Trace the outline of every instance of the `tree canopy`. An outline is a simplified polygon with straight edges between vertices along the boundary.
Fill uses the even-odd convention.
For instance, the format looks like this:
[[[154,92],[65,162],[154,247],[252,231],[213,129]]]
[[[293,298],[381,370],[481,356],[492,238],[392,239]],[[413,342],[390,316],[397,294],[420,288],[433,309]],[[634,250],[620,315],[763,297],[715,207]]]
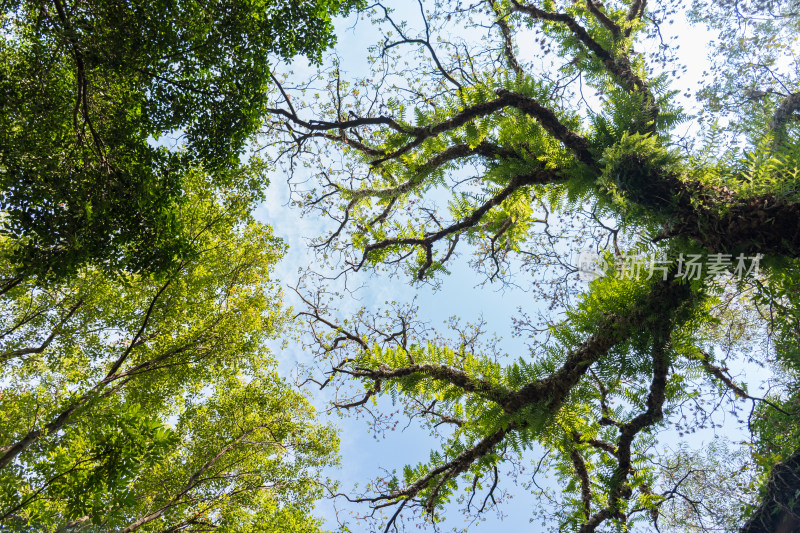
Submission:
[[[267,226],[253,221],[249,214],[250,202],[241,202],[241,191],[231,191],[228,203],[212,192],[209,175],[198,171],[185,181],[187,203],[182,215],[183,228],[201,252],[168,276],[130,273],[111,278],[101,269],[86,266],[68,280],[42,288],[29,279],[6,292],[2,308],[3,381],[0,387],[0,523],[21,531],[145,531],[217,529],[221,531],[315,531],[318,523],[309,512],[321,490],[321,468],[336,461],[337,437],[331,428],[318,423],[308,400],[279,378],[266,342],[281,333],[286,321],[280,290],[269,274],[285,248]]]
[[[335,41],[332,19],[358,3],[332,0],[294,2],[187,2],[23,1],[2,2],[0,22],[0,369],[0,529],[14,531],[318,531],[321,523],[312,512],[325,480],[322,471],[336,462],[338,440],[332,428],[319,422],[309,400],[278,375],[276,357],[267,347],[289,325],[278,283],[270,276],[286,245],[251,214],[268,183],[264,161],[246,157],[245,150],[262,121],[272,80],[271,64],[301,55],[314,64]]]
[[[390,531],[409,516],[439,524],[447,504],[457,502],[472,516],[490,509],[507,471],[524,462],[528,450],[541,451],[536,471],[548,469],[562,482],[560,495],[538,490],[546,530],[592,532],[676,527],[680,530],[790,531],[798,527],[798,320],[800,230],[797,30],[799,18],[796,2],[685,2],[480,0],[476,2],[419,2],[419,10],[400,10],[379,2],[370,13],[384,37],[369,53],[370,74],[349,79],[335,63],[306,86],[294,79],[276,95],[265,134],[282,138],[279,154],[294,182],[295,203],[305,212],[332,218],[334,228],[313,243],[321,256],[348,275],[374,268],[409,274],[412,284],[436,283],[466,252],[474,269],[509,290],[526,288],[547,304],[548,315],[520,317],[516,333],[530,340],[526,352],[500,355],[480,330],[445,332],[421,323],[413,308],[369,309],[354,317],[340,316],[322,288],[304,294],[313,347],[325,378],[315,378],[320,387],[336,387],[338,409],[365,413],[380,428],[396,422],[385,401],[401,405],[401,415],[431,430],[441,440],[427,462],[409,466],[349,498],[368,508],[374,529]],[[753,451],[735,484],[740,497],[727,504],[721,489],[732,477],[710,482],[720,456],[663,455],[663,440],[714,427],[723,408],[741,418]],[[695,95],[703,126],[687,136],[676,52],[681,40],[670,41],[665,26],[687,13],[696,23],[722,30],[706,83]],[[766,366],[779,377],[764,398],[734,379],[747,364]],[[585,286],[577,277],[582,267],[569,257],[573,242],[591,250],[600,264],[583,273],[602,273]],[[742,415],[742,401],[750,405],[750,416]]]
[[[195,251],[181,230],[184,181],[193,168],[202,167],[212,172],[214,186],[225,188],[239,165],[243,147],[261,123],[271,78],[270,63],[277,58],[287,60],[299,54],[315,62],[334,41],[332,17],[349,9],[354,2],[334,0],[277,2],[222,1],[206,2],[27,1],[3,2],[0,61],[0,201],[4,214],[1,231],[10,239],[4,254],[14,259],[15,275],[4,281],[8,286],[29,273],[61,278],[87,263],[132,271],[166,270]]]

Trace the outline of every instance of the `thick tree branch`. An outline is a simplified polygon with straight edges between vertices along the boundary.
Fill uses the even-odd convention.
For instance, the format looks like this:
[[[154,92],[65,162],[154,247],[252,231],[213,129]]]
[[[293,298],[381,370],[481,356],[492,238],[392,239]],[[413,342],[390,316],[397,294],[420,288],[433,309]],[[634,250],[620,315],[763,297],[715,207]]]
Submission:
[[[610,31],[615,38],[619,38],[622,34],[620,27],[602,11],[598,5],[592,0],[586,0],[585,4],[589,12],[605,27]]]
[[[536,100],[515,92],[504,89],[497,89],[496,94],[508,104],[535,118],[547,132],[560,141],[575,154],[577,159],[591,168],[597,170],[599,166],[589,148],[589,144],[587,140],[564,125],[552,110],[542,105]]]
[[[437,232],[431,233],[422,238],[388,238],[365,246],[362,258],[358,264],[354,265],[354,270],[359,270],[368,261],[370,252],[387,248],[401,246],[419,246],[425,251],[426,259],[418,270],[417,277],[420,281],[424,279],[433,263],[433,244],[452,234],[456,234],[462,231],[475,226],[492,208],[498,206],[508,197],[517,190],[525,186],[536,184],[542,184],[563,181],[565,178],[555,171],[539,170],[529,174],[516,176],[510,180],[509,184],[494,196],[472,212],[469,216]]]
[[[423,126],[404,126],[389,117],[371,117],[337,121],[306,121],[301,119],[293,109],[268,109],[269,113],[281,116],[293,123],[313,132],[336,130],[346,130],[366,126],[387,126],[394,130],[409,136],[412,140],[391,152],[384,152],[383,156],[374,160],[369,164],[376,166],[399,157],[420,145],[427,139],[439,136],[443,133],[454,130],[478,118],[489,115],[510,106],[515,107],[536,119],[545,130],[574,152],[579,161],[593,168],[597,168],[597,164],[589,149],[588,141],[565,126],[558,118],[554,111],[542,105],[534,99],[505,89],[496,90],[498,98],[468,106],[446,120]],[[345,138],[340,135],[338,138],[345,142]]]
[[[489,159],[508,158],[517,157],[516,152],[482,140],[476,147],[471,147],[467,144],[459,144],[453,145],[438,153],[420,166],[415,177],[394,187],[380,188],[364,188],[346,192],[346,196],[355,200],[367,197],[385,198],[396,198],[412,190],[423,182],[428,173],[453,160],[474,155],[479,155]]]
[[[647,83],[634,73],[628,58],[624,57],[615,58],[612,53],[604,48],[594,39],[590,36],[587,30],[583,27],[571,16],[565,13],[559,13],[549,12],[528,4],[521,4],[516,0],[512,0],[514,10],[529,15],[535,19],[562,23],[573,33],[578,40],[598,58],[609,73],[621,83],[623,87],[629,90],[635,90],[640,93],[648,96],[652,105],[652,100]]]
[[[629,337],[647,318],[676,310],[692,295],[688,285],[673,279],[655,283],[653,289],[624,316],[609,315],[598,324],[597,332],[568,354],[565,362],[558,370],[546,378],[528,384],[517,391],[506,408],[515,411],[522,406],[546,400],[550,409],[557,408],[570,391],[592,364],[603,356],[615,345]]]
[[[674,224],[661,235],[656,240],[672,237],[688,237],[698,242],[714,252],[725,253],[741,253],[753,256],[757,254],[796,257],[800,256],[800,204],[772,194],[767,194],[755,197],[727,202],[721,201],[699,206],[692,205],[692,188],[690,183],[677,192],[679,208],[672,218]]]
[[[501,442],[509,432],[516,428],[515,423],[510,423],[507,427],[498,429],[465,450],[453,459],[435,468],[408,486],[391,493],[369,498],[361,498],[353,499],[354,502],[366,502],[380,506],[383,501],[389,505],[417,497],[419,493],[433,484],[452,479],[464,472],[478,459],[487,455]]]
[[[774,136],[774,143],[777,147],[784,139],[786,134],[786,125],[790,120],[799,118],[797,114],[800,110],[800,92],[796,92],[788,95],[781,102],[775,112],[769,124],[769,128]]]
[[[401,378],[416,374],[447,383],[469,393],[475,393],[501,405],[505,405],[511,393],[506,387],[484,379],[476,378],[461,370],[443,365],[436,365],[424,364],[397,368],[393,368],[383,365],[376,369],[357,369],[351,370],[338,367],[333,370],[356,377],[367,378],[377,381]]]
[[[669,351],[671,334],[674,326],[674,317],[678,307],[674,304],[661,312],[662,322],[655,325],[652,349],[652,379],[646,403],[646,410],[628,422],[618,426],[620,431],[615,454],[617,465],[609,486],[608,506],[594,514],[579,530],[583,533],[593,533],[606,519],[615,518],[623,520],[628,518],[620,511],[621,500],[630,498],[632,491],[626,480],[632,471],[632,445],[637,434],[661,421],[663,417],[663,406],[666,399],[666,387],[670,361]],[[675,302],[683,302],[692,292],[683,284],[684,293],[676,296]]]
[[[791,456],[773,467],[766,484],[766,489],[760,504],[742,527],[739,533],[791,533],[800,530],[800,499],[796,498],[800,490],[800,450]]]
[[[570,456],[576,474],[580,482],[581,488],[581,499],[584,507],[586,519],[589,519],[591,515],[591,510],[592,494],[589,474],[584,460],[580,453],[577,449],[571,449]]]

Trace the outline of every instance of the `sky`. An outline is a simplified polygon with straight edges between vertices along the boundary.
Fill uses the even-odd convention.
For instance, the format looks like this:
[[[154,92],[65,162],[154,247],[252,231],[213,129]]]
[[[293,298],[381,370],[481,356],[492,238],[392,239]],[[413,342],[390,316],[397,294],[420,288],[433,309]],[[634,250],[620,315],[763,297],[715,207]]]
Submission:
[[[527,293],[490,284],[482,285],[484,278],[468,268],[463,257],[450,275],[442,278],[440,287],[435,291],[429,286],[410,286],[406,278],[392,279],[386,276],[362,272],[355,281],[365,284],[355,297],[345,299],[338,305],[341,312],[355,312],[361,305],[369,307],[391,300],[408,301],[415,298],[423,318],[443,328],[447,318],[455,314],[466,320],[485,319],[488,331],[502,335],[501,349],[514,356],[525,354],[525,342],[511,334],[512,319],[520,308],[532,313],[548,302],[537,302]],[[342,469],[329,473],[341,481],[341,489],[345,491],[357,483],[363,484],[380,474],[382,468],[391,469],[426,460],[432,444],[427,434],[412,427],[403,432],[393,432],[384,440],[367,433],[365,420],[342,418],[332,413],[329,418],[341,427]],[[326,221],[310,217],[301,218],[298,211],[289,205],[289,188],[285,178],[277,171],[272,177],[267,199],[257,212],[257,217],[273,226],[275,233],[289,243],[289,252],[276,269],[275,276],[287,287],[286,302],[299,310],[303,306],[289,288],[295,285],[299,272],[315,261],[308,247],[308,238],[324,233]],[[470,528],[475,533],[506,531],[537,531],[529,523],[536,500],[529,492],[513,486],[506,481],[500,481],[515,494],[513,500],[502,505],[503,519],[489,512],[485,521]],[[681,36],[681,60],[688,69],[676,87],[693,89],[698,86],[707,63],[705,51],[710,35],[695,27],[689,29],[686,20],[680,20],[664,30]],[[342,72],[356,76],[363,73],[362,58],[366,56],[366,46],[375,41],[373,30],[365,20],[354,26],[352,19],[337,22],[338,43],[335,52],[341,61]],[[298,364],[310,364],[310,355],[295,343],[274,347],[283,375],[293,375]],[[324,410],[330,397],[323,391],[309,390],[314,396],[314,404]],[[453,528],[462,524],[462,517],[448,508],[449,519],[444,525]],[[332,523],[332,509],[329,502],[323,502],[319,507],[321,513]],[[693,437],[692,445],[702,447],[711,435]],[[299,74],[308,73],[308,67],[297,61],[292,67]]]

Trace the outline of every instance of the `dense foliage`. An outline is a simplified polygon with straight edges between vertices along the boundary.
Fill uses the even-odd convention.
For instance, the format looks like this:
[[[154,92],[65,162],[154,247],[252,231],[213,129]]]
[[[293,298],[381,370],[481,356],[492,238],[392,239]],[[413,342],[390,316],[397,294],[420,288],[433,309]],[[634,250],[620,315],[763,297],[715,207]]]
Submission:
[[[275,356],[266,348],[288,325],[280,290],[270,275],[286,246],[250,214],[267,187],[264,163],[243,153],[262,121],[272,77],[272,64],[301,55],[315,63],[334,41],[332,18],[355,5],[346,1],[250,2],[24,1],[3,2],[0,11],[0,331],[0,527],[2,531],[317,531],[320,524],[311,511],[322,490],[322,469],[336,462],[337,438],[331,428],[318,422],[309,401],[277,375]]]
[[[212,172],[214,186],[226,186],[238,167],[244,145],[261,123],[271,79],[270,62],[303,54],[315,62],[334,41],[331,18],[353,4],[336,0],[276,2],[227,1],[197,2],[38,1],[17,0],[2,3],[0,54],[0,204],[4,213],[1,232],[9,238],[4,254],[14,260],[13,276],[4,279],[2,289],[31,274],[64,277],[86,263],[132,271],[164,271],[195,251],[182,228],[184,181],[193,168],[202,167]]]
[[[216,528],[221,531],[294,531],[316,531],[317,524],[308,511],[321,490],[319,469],[334,462],[337,440],[331,428],[318,424],[307,400],[276,375],[275,362],[265,343],[281,333],[286,317],[281,308],[281,293],[269,274],[285,248],[268,227],[251,219],[240,189],[221,199],[212,193],[207,174],[198,171],[186,180],[187,204],[183,211],[183,226],[200,253],[167,276],[125,273],[112,278],[96,267],[85,267],[67,281],[42,287],[24,281],[7,292],[2,303],[3,379],[0,390],[0,524],[18,531],[154,531]]]

